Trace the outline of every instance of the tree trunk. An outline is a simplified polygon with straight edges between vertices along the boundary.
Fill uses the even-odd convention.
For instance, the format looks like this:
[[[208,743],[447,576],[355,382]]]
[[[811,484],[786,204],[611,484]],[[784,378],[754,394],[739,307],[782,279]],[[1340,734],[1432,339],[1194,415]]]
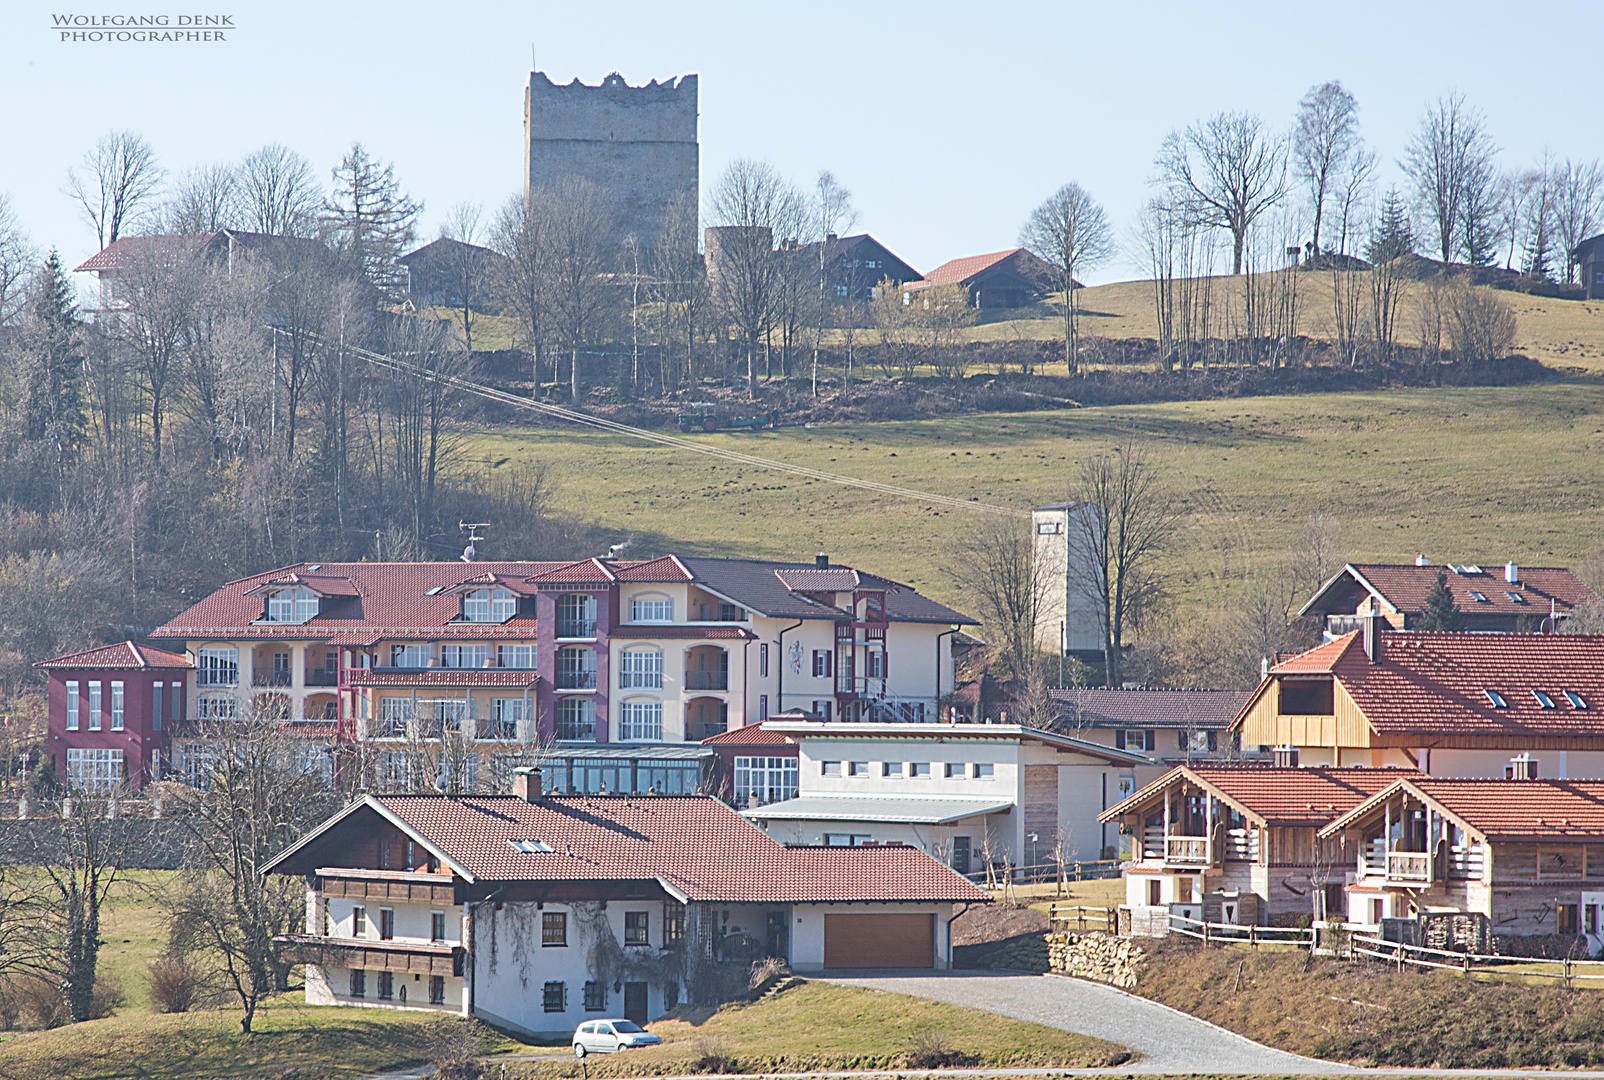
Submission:
[[[571,404],[577,407],[579,400],[578,357],[577,345],[571,349]]]
[[[749,399],[754,400],[758,398],[755,371],[756,338],[753,334],[748,341],[748,383]]]

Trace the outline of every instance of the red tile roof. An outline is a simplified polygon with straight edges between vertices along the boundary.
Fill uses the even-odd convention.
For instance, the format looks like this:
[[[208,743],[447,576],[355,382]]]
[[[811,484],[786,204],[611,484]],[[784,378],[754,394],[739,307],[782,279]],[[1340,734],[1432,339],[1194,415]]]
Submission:
[[[1389,768],[1343,767],[1287,767],[1240,763],[1182,765],[1099,815],[1099,820],[1112,821],[1158,800],[1163,791],[1184,781],[1212,790],[1244,812],[1274,827],[1317,827],[1350,810],[1401,777],[1418,775],[1411,771]]]
[[[1439,565],[1356,564],[1345,566],[1344,574],[1383,599],[1395,610],[1413,614],[1423,609],[1426,597],[1436,583],[1440,572],[1446,571],[1446,583],[1458,608],[1466,614],[1485,614],[1547,616],[1551,599],[1557,611],[1567,613],[1585,602],[1598,602],[1601,598],[1570,570],[1562,567],[1518,567],[1519,585],[1505,582],[1503,565],[1474,564],[1483,572],[1476,574],[1460,574]],[[1328,593],[1343,586],[1341,574],[1305,605],[1305,611],[1313,608]],[[1523,603],[1510,598],[1510,593],[1523,598]],[[1471,593],[1480,593],[1486,600],[1477,600]]]
[[[1604,735],[1604,635],[1569,635],[1382,632],[1380,664],[1369,662],[1358,630],[1273,667],[1271,675],[1331,673],[1353,699],[1374,731],[1381,734],[1510,735],[1537,736]],[[1498,708],[1486,692],[1496,692],[1507,704]],[[1578,694],[1584,707],[1571,704],[1564,691]],[[1554,707],[1544,706],[1536,692],[1546,695]]]
[[[1604,841],[1604,780],[1520,780],[1419,777],[1401,778],[1321,831],[1330,836],[1383,812],[1383,805],[1403,790],[1432,803],[1485,839],[1506,842],[1531,841]]]
[[[548,796],[532,803],[516,797],[370,796],[333,819],[269,865],[270,871],[300,873],[334,864],[349,851],[339,844],[340,823],[349,815],[375,811],[395,821],[432,847],[450,868],[477,881],[662,881],[669,889],[697,902],[986,901],[987,894],[919,849],[910,847],[787,848],[711,796]],[[530,854],[512,846],[515,840],[543,841],[552,851]]]
[[[349,578],[329,575],[301,573],[290,573],[277,576],[258,585],[246,595],[261,595],[278,588],[299,585],[304,586],[323,597],[355,597],[361,595]]]
[[[619,581],[640,582],[690,582],[695,577],[677,556],[667,555],[659,558],[635,564],[616,570]]]
[[[825,568],[781,569],[775,571],[776,575],[788,589],[801,592],[839,592],[852,591],[860,585],[860,575],[849,567]]]
[[[794,741],[781,732],[771,730],[759,723],[730,729],[725,732],[701,740],[702,745],[777,746],[795,747]]]
[[[1015,248],[997,252],[953,259],[926,274],[923,280],[927,285],[940,285],[961,283],[973,276],[1008,258],[1023,249]]]
[[[561,584],[582,583],[610,583],[619,579],[612,564],[599,559],[593,558],[564,564],[542,572],[531,575],[530,581],[540,584],[557,583]]]
[[[757,635],[751,631],[740,627],[730,626],[663,625],[624,624],[611,632],[610,637],[616,640],[638,639],[645,640],[689,639],[728,640],[755,639]]]
[[[187,655],[137,644],[129,640],[115,644],[98,647],[35,663],[35,667],[50,669],[60,668],[87,669],[91,668],[124,669],[159,668],[164,669],[186,669],[194,666]]]
[[[386,671],[382,669],[354,669],[349,672],[348,681],[354,686],[391,687],[452,687],[463,688],[486,687],[523,687],[536,685],[539,680],[535,671],[513,669],[476,668],[472,669],[434,669],[423,671]]]
[[[180,237],[170,234],[146,236],[120,237],[101,251],[75,268],[74,272],[104,271],[121,269],[128,262],[149,251],[166,249],[176,249],[179,244],[192,243],[198,248],[217,234],[207,233],[189,237]]]

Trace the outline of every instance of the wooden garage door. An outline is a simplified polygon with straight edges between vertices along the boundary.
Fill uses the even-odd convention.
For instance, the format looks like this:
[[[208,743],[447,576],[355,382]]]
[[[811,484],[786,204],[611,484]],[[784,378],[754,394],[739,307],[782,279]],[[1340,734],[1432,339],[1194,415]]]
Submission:
[[[934,966],[935,916],[931,913],[882,913],[878,914],[826,914],[824,921],[824,942],[825,964],[826,968],[928,968]]]

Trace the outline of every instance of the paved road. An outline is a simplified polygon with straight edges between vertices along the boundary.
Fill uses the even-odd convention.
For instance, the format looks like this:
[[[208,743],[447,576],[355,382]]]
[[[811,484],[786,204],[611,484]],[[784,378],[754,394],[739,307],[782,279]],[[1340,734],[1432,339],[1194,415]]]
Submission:
[[[830,982],[907,994],[975,1008],[1068,1031],[1093,1036],[1131,1048],[1140,1055],[1139,1061],[1119,1068],[1119,1072],[1261,1074],[1344,1074],[1358,1072],[1351,1067],[1276,1050],[1167,1007],[1103,985],[1066,977],[971,972],[951,972],[939,974],[870,974],[831,975]]]

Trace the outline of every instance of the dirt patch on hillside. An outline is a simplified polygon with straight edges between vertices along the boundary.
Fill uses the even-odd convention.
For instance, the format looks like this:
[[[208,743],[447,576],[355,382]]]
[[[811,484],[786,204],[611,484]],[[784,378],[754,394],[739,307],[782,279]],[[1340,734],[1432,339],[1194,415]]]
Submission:
[[[1297,1053],[1366,1066],[1452,1068],[1596,1067],[1604,1062],[1604,992],[1478,981],[1441,972],[1397,971],[1388,965],[1308,958],[1305,952],[1289,949],[1208,948],[1166,941],[1153,948],[1135,992],[1268,1044]]]

